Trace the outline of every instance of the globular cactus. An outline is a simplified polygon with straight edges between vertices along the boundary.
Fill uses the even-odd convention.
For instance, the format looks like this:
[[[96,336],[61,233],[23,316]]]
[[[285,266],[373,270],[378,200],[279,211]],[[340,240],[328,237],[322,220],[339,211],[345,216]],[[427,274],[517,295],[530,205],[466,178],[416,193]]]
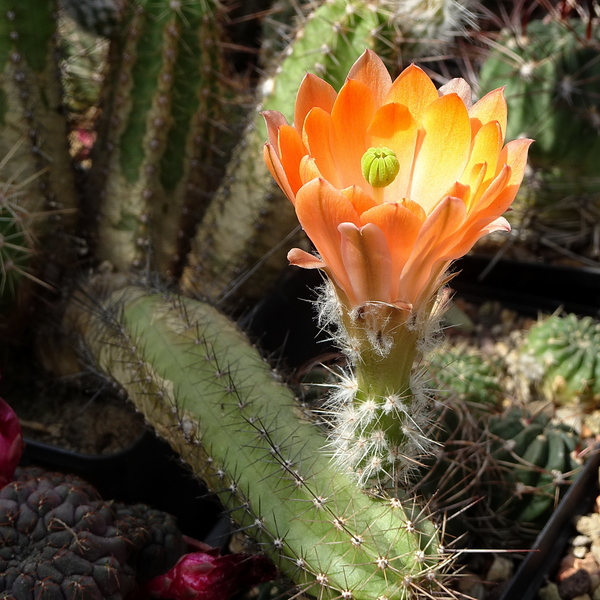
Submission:
[[[500,383],[502,365],[492,359],[485,360],[480,353],[460,348],[452,348],[442,347],[427,357],[427,370],[432,381],[432,385],[436,387],[441,398],[449,396],[474,405],[479,405],[488,410],[498,405],[502,395]]]
[[[3,183],[0,203],[0,303],[6,305],[18,295],[21,302],[28,293],[27,281],[56,282],[57,274],[73,257],[70,236],[73,232],[77,199],[67,140],[67,124],[62,105],[62,95],[58,73],[55,17],[56,7],[51,0],[31,0],[27,2],[4,0],[0,3],[0,13],[3,25],[0,34],[0,179]],[[33,255],[44,249],[44,262],[33,262]]]
[[[136,586],[168,570],[185,551],[187,545],[171,516],[141,504],[129,506],[102,500],[94,488],[82,480],[72,476],[45,472],[39,469],[25,469],[17,473],[16,479],[0,490],[0,599],[24,600],[36,597],[56,600],[123,599],[135,591]]]
[[[111,292],[109,287],[98,297],[104,283],[99,281],[93,297],[101,299],[99,305],[72,306],[71,323],[80,332],[97,367],[120,383],[148,420],[219,497],[241,529],[255,537],[261,547],[300,588],[323,598],[339,597],[372,600],[383,597],[398,600],[413,597],[420,589],[434,587],[445,558],[440,553],[436,529],[413,502],[361,489],[350,476],[338,471],[323,450],[325,436],[242,334],[231,322],[209,305],[160,292],[150,294],[145,289],[130,287]]]
[[[436,429],[438,443],[443,444],[434,459],[430,458],[425,461],[429,468],[422,470],[423,479],[416,485],[416,490],[432,501],[437,510],[464,508],[449,526],[451,532],[459,536],[467,531],[483,540],[488,544],[511,544],[513,535],[518,540],[530,537],[540,530],[550,516],[566,486],[577,474],[580,464],[572,455],[580,438],[573,429],[561,423],[556,423],[543,414],[533,415],[516,407],[503,414],[481,413],[475,417],[470,405],[460,401],[452,401],[442,409]]]
[[[257,110],[235,151],[224,178],[213,198],[194,238],[181,283],[185,290],[234,304],[234,299],[260,297],[267,283],[275,280],[285,265],[285,251],[299,231],[292,208],[274,183],[262,160],[263,145],[268,136],[260,111],[277,109],[291,121],[295,95],[306,72],[314,73],[339,90],[350,68],[367,47],[381,54],[393,70],[409,56],[422,56],[432,49],[430,36],[440,43],[436,48],[441,52],[472,18],[467,3],[458,4],[452,0],[372,2],[368,0],[329,0],[320,4],[305,18],[301,9],[285,11],[298,22],[288,26],[295,31],[292,41],[275,59],[271,54],[278,41],[267,40],[266,75],[258,85]],[[286,26],[278,24],[275,30],[279,32]]]
[[[98,218],[96,257],[111,263],[116,270],[123,272],[150,265],[163,275],[174,277],[190,227],[201,213],[221,160],[218,146],[227,147],[223,141],[228,103],[233,103],[231,89],[228,84],[226,62],[220,50],[223,9],[218,2],[187,3],[162,1],[137,0],[129,3],[119,30],[113,37],[107,58],[108,69],[102,94],[102,117],[97,126],[98,137],[92,156],[92,167],[86,183],[90,198],[97,198],[98,215],[90,214],[88,218]]]
[[[562,315],[553,315],[542,319],[532,327],[525,337],[521,345],[510,359],[510,368],[514,376],[525,379],[534,390],[539,390],[547,400],[561,404],[578,403],[588,407],[594,407],[600,399],[600,362],[599,358],[600,336],[600,324],[591,317],[578,317],[574,314]]]
[[[562,423],[556,423],[542,413],[531,416],[519,409],[514,409],[507,414],[489,419],[489,431],[492,436],[497,436],[497,443],[492,453],[492,457],[500,466],[508,467],[505,477],[508,490],[513,490],[513,495],[507,495],[502,505],[509,519],[514,519],[523,525],[532,524],[543,525],[555,507],[566,484],[573,480],[580,466],[572,454],[579,441],[579,437],[573,429]]]

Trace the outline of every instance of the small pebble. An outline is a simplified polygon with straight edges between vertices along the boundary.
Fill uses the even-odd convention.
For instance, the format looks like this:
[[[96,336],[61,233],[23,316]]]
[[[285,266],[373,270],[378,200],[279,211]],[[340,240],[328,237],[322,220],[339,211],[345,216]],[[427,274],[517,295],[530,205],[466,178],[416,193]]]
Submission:
[[[514,565],[513,561],[506,557],[502,556],[496,556],[486,576],[486,581],[500,583],[508,580],[512,577],[514,570]]]
[[[577,517],[575,521],[575,526],[578,532],[592,538],[600,538],[600,513],[591,513],[593,514]]]
[[[590,545],[592,541],[591,537],[584,535],[580,534],[572,539],[570,544],[574,547],[586,546]]]
[[[587,554],[588,550],[587,546],[582,546],[578,545],[573,547],[572,552],[572,553],[574,557],[582,559]]]
[[[558,590],[558,586],[553,582],[549,582],[548,585],[539,589],[538,594],[539,600],[562,600]]]

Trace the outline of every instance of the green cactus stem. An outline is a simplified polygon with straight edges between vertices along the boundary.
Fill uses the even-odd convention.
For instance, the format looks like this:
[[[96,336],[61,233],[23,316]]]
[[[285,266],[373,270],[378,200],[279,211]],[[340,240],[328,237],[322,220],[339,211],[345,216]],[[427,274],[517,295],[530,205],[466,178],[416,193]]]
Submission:
[[[131,287],[126,288],[105,294],[100,304],[80,311],[73,317],[98,368],[118,381],[154,427],[217,493],[240,528],[252,534],[263,549],[300,588],[323,598],[387,599],[398,600],[414,597],[419,589],[434,586],[442,560],[434,526],[408,501],[362,491],[351,478],[337,471],[323,449],[326,438],[243,335],[227,318],[205,303]]]
[[[217,167],[219,138],[224,138],[223,125],[227,105],[225,64],[218,45],[221,35],[222,8],[218,2],[180,2],[137,0],[131,2],[121,30],[112,40],[108,61],[107,87],[103,92],[103,117],[98,126],[98,134],[88,186],[90,197],[99,197],[100,219],[96,252],[99,259],[110,261],[116,270],[123,272],[151,264],[162,274],[174,275],[192,215],[189,210],[199,211]]]
[[[0,200],[0,304],[10,305],[18,294],[21,305],[31,289],[28,283],[44,281],[59,270],[72,259],[69,236],[75,223],[77,200],[67,140],[67,125],[62,104],[62,96],[57,60],[55,12],[56,8],[52,0],[1,0],[0,5],[0,179],[3,183]],[[31,259],[44,245],[44,270]]]

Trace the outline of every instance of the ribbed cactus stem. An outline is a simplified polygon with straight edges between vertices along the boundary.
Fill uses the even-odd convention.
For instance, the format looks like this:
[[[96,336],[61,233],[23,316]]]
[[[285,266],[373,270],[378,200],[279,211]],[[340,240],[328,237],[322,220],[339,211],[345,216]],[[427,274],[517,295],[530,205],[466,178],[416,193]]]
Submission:
[[[89,193],[100,197],[97,257],[109,261],[121,272],[151,264],[161,273],[172,275],[180,258],[181,244],[194,212],[202,212],[200,205],[211,187],[210,168],[215,168],[215,141],[217,134],[223,139],[222,124],[226,103],[224,59],[218,48],[221,31],[222,8],[218,2],[188,3],[136,0],[131,5],[120,34],[111,43],[107,88],[103,93],[103,113],[89,180]]]
[[[373,600],[383,597],[396,600],[412,598],[418,590],[434,585],[441,563],[435,529],[408,500],[366,493],[346,474],[339,472],[322,449],[327,439],[244,336],[227,318],[205,303],[128,287],[105,295],[103,302],[87,313],[74,306],[74,317],[97,366],[117,380],[160,434],[172,444],[195,471],[216,492],[241,528],[254,536],[263,550],[270,554],[284,572],[303,589],[319,597]]]

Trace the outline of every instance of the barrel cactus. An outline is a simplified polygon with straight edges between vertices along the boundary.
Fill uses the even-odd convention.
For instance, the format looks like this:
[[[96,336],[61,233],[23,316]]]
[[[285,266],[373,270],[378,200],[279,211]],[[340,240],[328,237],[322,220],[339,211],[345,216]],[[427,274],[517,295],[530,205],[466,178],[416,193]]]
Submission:
[[[449,530],[457,536],[470,531],[486,544],[505,545],[535,535],[550,516],[567,485],[574,480],[580,466],[573,454],[580,437],[568,426],[553,421],[543,414],[533,415],[522,409],[514,408],[503,414],[480,414],[474,417],[470,406],[460,401],[454,401],[440,411],[440,421],[436,426],[438,441],[443,444],[434,459],[426,459],[427,468],[422,471],[423,478],[416,486],[417,491],[431,498],[432,503],[441,511],[448,507],[465,509],[449,525]]]
[[[427,357],[427,370],[432,380],[432,384],[438,389],[441,399],[448,396],[483,407],[488,410],[498,405],[502,392],[500,381],[502,374],[502,366],[497,360],[489,356],[487,360],[479,352],[460,347],[441,348]]]
[[[511,362],[511,369],[516,375],[526,379],[549,400],[560,404],[579,403],[588,407],[594,407],[600,399],[600,362],[598,352],[600,341],[600,324],[590,316],[578,317],[574,314],[554,315],[542,319],[531,328]]]

